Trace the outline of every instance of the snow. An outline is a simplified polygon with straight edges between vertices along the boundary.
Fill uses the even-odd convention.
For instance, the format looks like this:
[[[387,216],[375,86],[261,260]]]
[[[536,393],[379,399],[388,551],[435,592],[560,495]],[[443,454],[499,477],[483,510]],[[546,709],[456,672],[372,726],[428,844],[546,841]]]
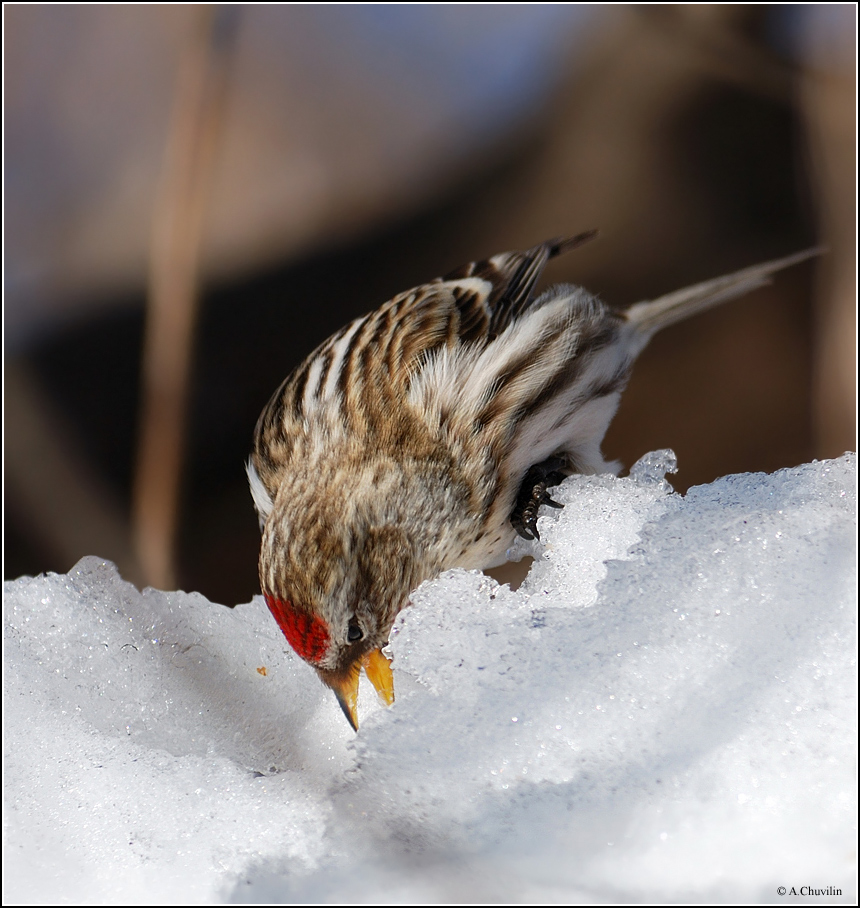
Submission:
[[[289,648],[260,598],[230,610],[194,594],[137,591],[106,561],[86,557],[68,573],[5,582],[5,754],[4,903],[52,904],[266,902],[803,902],[802,885],[831,892],[813,899],[827,903],[855,902],[855,772],[856,456],[776,472],[730,476],[677,496],[663,476],[674,464],[672,452],[655,452],[638,463],[629,477],[571,477],[553,495],[567,506],[540,518],[541,557],[516,593],[475,572],[453,571],[421,587],[398,619],[391,643],[398,702],[384,710],[363,680],[358,735],[349,728],[332,696]]]

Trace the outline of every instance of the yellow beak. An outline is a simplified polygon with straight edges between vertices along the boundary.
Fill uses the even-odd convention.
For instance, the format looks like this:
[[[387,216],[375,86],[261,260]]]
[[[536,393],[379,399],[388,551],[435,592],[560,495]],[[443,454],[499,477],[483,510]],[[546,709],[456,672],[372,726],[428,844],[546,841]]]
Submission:
[[[361,660],[355,662],[346,673],[332,675],[320,674],[324,682],[332,688],[344,713],[354,730],[358,731],[357,703],[360,673],[362,668],[373,685],[380,699],[386,705],[391,705],[394,701],[394,688],[393,677],[389,661],[382,653],[380,648],[367,653]]]

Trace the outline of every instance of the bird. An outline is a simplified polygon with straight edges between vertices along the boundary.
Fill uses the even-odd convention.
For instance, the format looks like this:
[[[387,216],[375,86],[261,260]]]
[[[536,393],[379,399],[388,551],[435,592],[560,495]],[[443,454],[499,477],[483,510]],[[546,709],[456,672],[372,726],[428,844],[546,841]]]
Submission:
[[[772,274],[820,252],[816,248],[767,262],[615,311],[582,287],[562,283],[536,294],[536,285],[548,261],[595,238],[592,230],[475,262],[395,296],[374,311],[349,323],[313,351],[278,387],[257,420],[247,474],[262,533],[258,574],[265,602],[290,645],[334,693],[353,730],[358,731],[357,698],[362,669],[386,705],[394,701],[393,673],[384,652],[395,618],[421,583],[450,568],[483,569],[502,564],[517,535],[538,539],[537,517],[542,506],[560,507],[548,491],[570,474],[618,473],[620,464],[605,461],[600,447],[637,357],[657,330],[768,283]]]

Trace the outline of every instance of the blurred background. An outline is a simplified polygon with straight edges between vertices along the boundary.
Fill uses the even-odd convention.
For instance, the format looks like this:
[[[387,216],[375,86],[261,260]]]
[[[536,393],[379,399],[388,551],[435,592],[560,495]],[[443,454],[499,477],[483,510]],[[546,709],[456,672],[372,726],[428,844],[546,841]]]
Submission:
[[[257,594],[258,529],[244,471],[256,418],[276,386],[323,338],[394,294],[473,259],[598,227],[599,240],[551,264],[544,282],[575,281],[617,307],[820,243],[827,254],[780,275],[772,286],[660,334],[641,357],[603,449],[628,467],[649,450],[671,446],[679,456],[678,490],[733,472],[771,471],[856,449],[855,432],[855,5],[495,6],[5,6],[4,577],[68,570],[84,554],[110,558],[134,583],[195,590],[230,605]]]

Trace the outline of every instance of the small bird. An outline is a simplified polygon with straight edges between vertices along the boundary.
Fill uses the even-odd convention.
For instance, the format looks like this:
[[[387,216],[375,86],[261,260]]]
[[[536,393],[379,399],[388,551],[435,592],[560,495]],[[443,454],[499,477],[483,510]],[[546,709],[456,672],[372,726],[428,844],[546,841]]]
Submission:
[[[384,648],[396,616],[419,584],[449,568],[481,569],[502,564],[516,535],[538,538],[537,519],[541,505],[558,506],[547,490],[571,473],[617,472],[618,465],[605,462],[600,447],[636,358],[657,330],[767,283],[773,273],[816,254],[811,250],[758,265],[615,312],[583,288],[563,283],[535,296],[535,287],[548,260],[594,238],[596,230],[568,238],[552,239],[524,251],[502,253],[406,291],[341,329],[316,349],[278,388],[259,417],[247,470],[262,533],[258,572],[265,600],[291,646],[333,691],[353,729],[358,730],[357,695],[362,667],[383,701],[393,703],[393,677]]]

